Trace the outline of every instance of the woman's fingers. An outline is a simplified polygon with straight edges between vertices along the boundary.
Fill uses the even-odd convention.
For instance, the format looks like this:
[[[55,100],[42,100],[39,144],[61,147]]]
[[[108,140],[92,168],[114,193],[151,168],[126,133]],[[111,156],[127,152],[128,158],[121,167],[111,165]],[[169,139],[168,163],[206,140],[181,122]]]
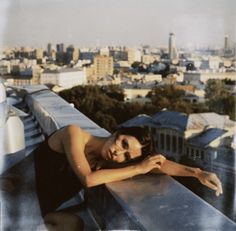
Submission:
[[[211,176],[210,182],[216,186],[217,187],[216,194],[218,196],[223,193],[223,191],[221,183],[218,177],[214,174]]]
[[[162,163],[167,159],[162,155],[154,155],[156,156],[151,156],[150,159],[151,160]]]
[[[216,196],[218,196],[223,193],[222,186],[220,181],[216,175],[211,175],[208,180],[207,178],[204,182],[205,185],[212,189],[216,191]]]

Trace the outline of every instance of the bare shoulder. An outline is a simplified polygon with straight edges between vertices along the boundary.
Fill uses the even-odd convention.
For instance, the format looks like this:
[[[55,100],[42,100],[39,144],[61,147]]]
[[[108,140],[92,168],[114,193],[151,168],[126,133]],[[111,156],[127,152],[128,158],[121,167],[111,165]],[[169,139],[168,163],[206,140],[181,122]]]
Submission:
[[[63,129],[62,139],[67,140],[74,140],[72,139],[78,140],[79,137],[79,140],[85,140],[89,138],[90,134],[88,133],[77,125],[73,124],[71,124],[67,126]]]
[[[69,144],[73,142],[73,140],[77,140],[81,142],[81,138],[85,136],[85,134],[83,130],[78,126],[73,124],[70,125],[67,125],[67,126],[57,131],[49,138],[48,142],[50,147],[54,150],[59,152],[63,152],[64,150],[63,146],[66,144]],[[78,139],[79,137],[80,139]]]
[[[77,125],[75,124],[71,124],[69,125],[68,125],[64,128],[63,133],[64,135],[69,136],[67,135],[72,136],[81,136],[79,137],[87,136],[90,134],[84,130]]]
[[[58,130],[54,134],[49,137],[48,144],[52,150],[53,150],[60,153],[65,153],[65,151],[70,149],[72,147],[83,147],[89,139],[90,138],[90,134],[85,131],[79,127],[80,126],[74,124],[70,124],[63,128]]]
[[[67,125],[64,129],[64,133],[71,134],[76,133],[74,134],[78,133],[81,133],[82,131],[82,130],[78,125],[74,124],[69,124],[71,125]]]

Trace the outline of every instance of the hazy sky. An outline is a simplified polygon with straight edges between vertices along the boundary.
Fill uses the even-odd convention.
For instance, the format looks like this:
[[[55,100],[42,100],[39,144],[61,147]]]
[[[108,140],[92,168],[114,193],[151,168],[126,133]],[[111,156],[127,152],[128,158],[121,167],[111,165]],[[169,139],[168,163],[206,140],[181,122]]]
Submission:
[[[124,45],[133,46],[143,44],[147,44],[157,46],[167,46],[169,32],[174,32],[176,36],[176,42],[177,46],[216,46],[223,46],[225,34],[229,35],[231,42],[235,42],[236,34],[236,0],[0,0],[0,44],[10,46],[40,46],[45,47],[48,42],[55,44],[61,42],[78,46],[92,46],[98,43],[103,46],[108,45]]]

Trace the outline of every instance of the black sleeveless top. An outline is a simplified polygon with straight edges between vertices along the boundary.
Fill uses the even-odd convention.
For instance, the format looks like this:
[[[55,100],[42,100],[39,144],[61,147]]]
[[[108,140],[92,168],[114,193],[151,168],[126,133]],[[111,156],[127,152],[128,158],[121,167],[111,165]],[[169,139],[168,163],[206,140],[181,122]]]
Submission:
[[[83,187],[79,179],[73,171],[71,167],[67,158],[66,154],[59,153],[51,149],[48,143],[48,139],[49,139],[53,133],[45,139],[34,152],[35,163],[35,167],[36,187],[37,192],[42,214],[44,216],[48,213],[54,211],[64,202],[75,196]]]

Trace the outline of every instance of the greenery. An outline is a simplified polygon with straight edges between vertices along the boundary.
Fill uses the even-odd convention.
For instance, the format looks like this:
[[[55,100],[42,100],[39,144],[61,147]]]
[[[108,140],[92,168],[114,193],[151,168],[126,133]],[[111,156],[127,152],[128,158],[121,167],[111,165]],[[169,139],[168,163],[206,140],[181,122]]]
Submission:
[[[205,90],[206,106],[207,105],[209,111],[213,111],[219,114],[225,115],[229,115],[230,119],[235,120],[235,104],[236,100],[235,99],[235,95],[231,93],[231,91],[226,88],[225,84],[226,80],[213,80],[211,79],[207,81],[207,82]]]
[[[152,115],[164,109],[182,112],[189,114],[190,113],[194,113],[207,112],[209,109],[206,104],[185,102],[182,98],[185,93],[181,90],[176,90],[173,85],[167,85],[159,87],[156,87],[149,92],[147,96],[151,101],[150,103],[124,102],[124,91],[120,86],[114,85],[110,85],[108,86],[77,86],[67,90],[62,91],[58,94],[69,102],[74,104],[77,109],[83,113],[100,126],[112,132],[116,129],[118,125],[140,114]],[[227,102],[222,102],[229,105],[231,101]],[[206,96],[210,95],[210,90]]]

